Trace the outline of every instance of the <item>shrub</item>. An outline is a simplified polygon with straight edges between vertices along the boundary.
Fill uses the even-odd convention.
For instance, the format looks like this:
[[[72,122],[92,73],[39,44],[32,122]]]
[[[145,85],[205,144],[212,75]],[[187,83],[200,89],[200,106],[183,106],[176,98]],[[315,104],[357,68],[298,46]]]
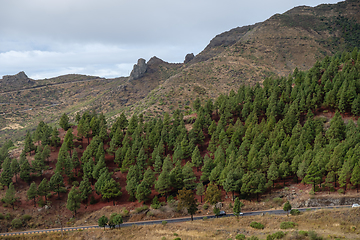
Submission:
[[[260,223],[256,222],[251,222],[250,225],[250,227],[257,229],[264,229],[264,225]]]
[[[167,223],[168,222],[164,220],[163,222],[162,220],[162,225],[164,225],[164,227]]]
[[[13,219],[11,223],[12,227],[17,229],[18,228],[22,227],[23,222],[22,221],[21,219],[16,218],[14,219]]]
[[[0,220],[5,218],[3,214],[1,212],[0,215]]]
[[[146,215],[149,217],[154,216],[154,213],[150,211],[149,212],[148,211]]]
[[[344,194],[345,190],[344,192],[344,189],[340,188],[342,189],[338,189],[338,193],[340,194]]]
[[[209,204],[206,203],[203,205],[203,209],[206,210],[209,208]]]
[[[158,209],[161,205],[159,201],[157,196],[155,196],[152,201],[151,207],[155,209]]]
[[[293,222],[283,222],[280,224],[280,228],[283,229],[294,228],[297,224]]]
[[[300,229],[299,234],[304,236],[308,236],[308,232],[306,231],[301,230]]]
[[[91,196],[90,201],[91,206],[92,204],[96,204],[97,202],[94,197],[95,196]]]
[[[174,236],[178,236],[178,234],[176,233],[173,234]]]
[[[255,236],[251,236],[251,237],[247,239],[251,240],[259,240],[259,238]]]
[[[278,197],[276,197],[271,200],[276,204],[280,206],[283,202],[283,199]]]
[[[178,237],[173,240],[180,240],[182,239]]]
[[[7,220],[10,220],[11,218],[10,212],[9,214],[8,212],[5,216],[6,221]]]
[[[290,212],[291,215],[299,215],[302,213],[297,209],[292,209]]]
[[[39,207],[42,207],[46,205],[45,201],[41,198],[40,199],[38,202]]]
[[[204,218],[203,216],[203,220],[207,220],[209,218],[205,216]]]
[[[320,235],[319,237],[315,231],[310,231],[309,230],[308,235],[311,240],[322,240],[323,239]]]
[[[24,221],[28,221],[33,217],[31,215],[27,214],[26,214],[22,216],[22,218]]]
[[[245,240],[246,238],[244,234],[237,234],[235,238],[235,239],[240,240]]]
[[[124,207],[122,210],[122,217],[128,217],[129,215],[129,211]]]
[[[284,237],[285,235],[285,233],[281,231],[279,231],[273,234],[268,235],[266,239],[267,240],[271,240],[280,239]]]
[[[147,210],[150,208],[146,205],[143,205],[143,206],[136,208],[135,207],[135,212],[138,213],[142,212],[143,211]]]

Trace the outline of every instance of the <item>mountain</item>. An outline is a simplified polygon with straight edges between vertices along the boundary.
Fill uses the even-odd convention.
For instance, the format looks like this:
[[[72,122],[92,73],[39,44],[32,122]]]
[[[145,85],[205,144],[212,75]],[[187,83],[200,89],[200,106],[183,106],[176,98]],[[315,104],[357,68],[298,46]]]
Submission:
[[[158,58],[154,57],[147,62],[141,61],[134,66],[132,76],[110,79],[73,74],[50,79],[34,81],[19,73],[14,76],[4,76],[0,83],[0,103],[2,107],[0,122],[0,145],[6,138],[22,139],[26,130],[34,129],[40,120],[55,124],[62,113],[67,113],[72,120],[77,113],[92,110],[104,113],[110,122],[123,111],[130,113],[138,113],[143,112],[145,118],[161,114],[165,111],[172,111],[177,108],[186,113],[191,113],[191,104],[198,96],[202,102],[209,98],[214,98],[223,93],[238,89],[242,85],[260,83],[267,77],[282,76],[288,76],[296,67],[300,70],[308,70],[317,60],[344,50],[350,50],[354,47],[360,47],[360,1],[348,0],[334,4],[323,4],[316,7],[308,7],[304,6],[296,7],[282,14],[277,14],[265,21],[248,26],[238,27],[220,34],[213,38],[203,51],[194,57],[190,54],[186,56],[184,63],[168,63]],[[8,84],[10,79],[17,84]],[[14,135],[16,128],[21,130]]]

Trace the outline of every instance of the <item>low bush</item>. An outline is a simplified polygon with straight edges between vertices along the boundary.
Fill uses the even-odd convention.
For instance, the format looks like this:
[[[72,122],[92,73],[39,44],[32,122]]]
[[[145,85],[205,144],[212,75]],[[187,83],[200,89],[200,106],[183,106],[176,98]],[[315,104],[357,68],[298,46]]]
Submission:
[[[19,228],[21,228],[23,223],[21,219],[16,218],[11,221],[11,226],[16,229]]]
[[[264,229],[264,225],[260,223],[256,222],[251,222],[250,225],[250,227],[257,229]]]
[[[285,229],[294,228],[297,224],[293,222],[288,221],[290,222],[283,222],[280,224],[280,228],[283,229]]]
[[[154,216],[154,213],[150,211],[149,212],[148,211],[146,215],[149,217]]]
[[[308,235],[311,240],[322,240],[323,239],[320,235],[319,237],[315,231],[310,231],[309,230]]]
[[[308,232],[306,231],[300,230],[298,233],[303,236],[308,236]]]
[[[273,198],[272,201],[276,204],[280,206],[281,204],[282,206],[283,200],[284,199],[277,197]]]
[[[122,210],[122,214],[121,212],[122,217],[128,217],[129,215],[129,211],[124,207]]]
[[[28,214],[24,214],[22,217],[23,220],[25,221],[29,221],[32,217],[32,216]]]
[[[97,202],[94,197],[95,196],[91,196],[90,201],[91,206],[92,205],[97,203]]]
[[[135,212],[138,213],[142,212],[149,209],[150,208],[146,205],[143,205],[143,206],[136,208],[135,207]]]
[[[203,220],[207,220],[209,218],[205,216],[204,218],[203,216]]]
[[[276,232],[273,234],[268,235],[266,239],[267,240],[271,240],[280,239],[284,237],[285,235],[285,233],[281,231],[277,231],[279,232]]]
[[[203,209],[206,210],[209,208],[209,204],[206,203],[203,205]]]
[[[3,214],[1,212],[0,215],[0,220],[5,218]]]
[[[302,213],[297,209],[292,209],[290,212],[291,215],[299,215]]]
[[[5,216],[6,221],[7,220],[10,220],[11,218],[11,214],[9,213],[8,212]]]
[[[164,220],[163,222],[162,220],[162,225],[166,225],[167,223],[168,222]]]
[[[244,234],[237,234],[235,238],[237,240],[245,240],[246,238]]]
[[[151,207],[155,209],[158,209],[161,205],[159,201],[157,196],[155,196],[152,201]]]
[[[247,239],[251,240],[259,240],[259,238],[255,236],[251,236],[251,237]]]

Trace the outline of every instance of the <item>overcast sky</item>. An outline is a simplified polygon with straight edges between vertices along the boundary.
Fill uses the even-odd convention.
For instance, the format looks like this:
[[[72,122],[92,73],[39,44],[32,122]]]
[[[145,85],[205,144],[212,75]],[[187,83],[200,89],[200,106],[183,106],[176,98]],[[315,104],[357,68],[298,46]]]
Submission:
[[[30,77],[34,79],[41,79],[74,73],[99,76],[109,78],[129,75],[138,58],[143,58],[148,61],[152,56],[156,56],[168,62],[183,62],[184,58],[187,53],[197,54],[203,50],[213,37],[223,32],[239,26],[248,25],[263,21],[277,13],[282,13],[296,6],[302,5],[313,6],[323,3],[335,3],[339,1],[331,0],[252,0],[248,1],[240,0],[129,0],[61,0],[57,1],[43,0],[0,0],[0,76],[15,74],[22,70]]]

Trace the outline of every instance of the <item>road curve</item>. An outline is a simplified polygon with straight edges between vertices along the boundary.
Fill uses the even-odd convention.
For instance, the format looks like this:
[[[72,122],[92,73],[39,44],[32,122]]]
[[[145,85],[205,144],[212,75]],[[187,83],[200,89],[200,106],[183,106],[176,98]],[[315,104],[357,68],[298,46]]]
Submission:
[[[176,218],[157,220],[148,221],[128,222],[121,224],[121,227],[127,227],[135,225],[139,226],[144,225],[162,224],[163,221],[166,221],[168,223],[176,223],[180,222],[191,221],[191,217],[184,217],[182,218]],[[23,235],[41,233],[60,232],[62,228],[51,228],[53,229],[34,230],[28,231],[16,232],[0,233],[0,237],[5,236]],[[247,216],[251,216],[265,214],[287,214],[282,210],[264,210],[266,211],[261,211],[243,212],[242,217]],[[351,208],[351,205],[344,205],[340,206],[320,207],[298,208],[293,208],[303,212],[309,210],[331,209],[346,208]],[[102,228],[96,225],[91,225],[89,226],[67,227],[62,229],[63,232],[71,231],[82,230]],[[196,220],[202,220],[205,216],[209,219],[217,217],[214,215],[203,215],[201,216],[194,216],[193,219]],[[221,217],[229,217],[234,216],[234,214],[228,214]]]

